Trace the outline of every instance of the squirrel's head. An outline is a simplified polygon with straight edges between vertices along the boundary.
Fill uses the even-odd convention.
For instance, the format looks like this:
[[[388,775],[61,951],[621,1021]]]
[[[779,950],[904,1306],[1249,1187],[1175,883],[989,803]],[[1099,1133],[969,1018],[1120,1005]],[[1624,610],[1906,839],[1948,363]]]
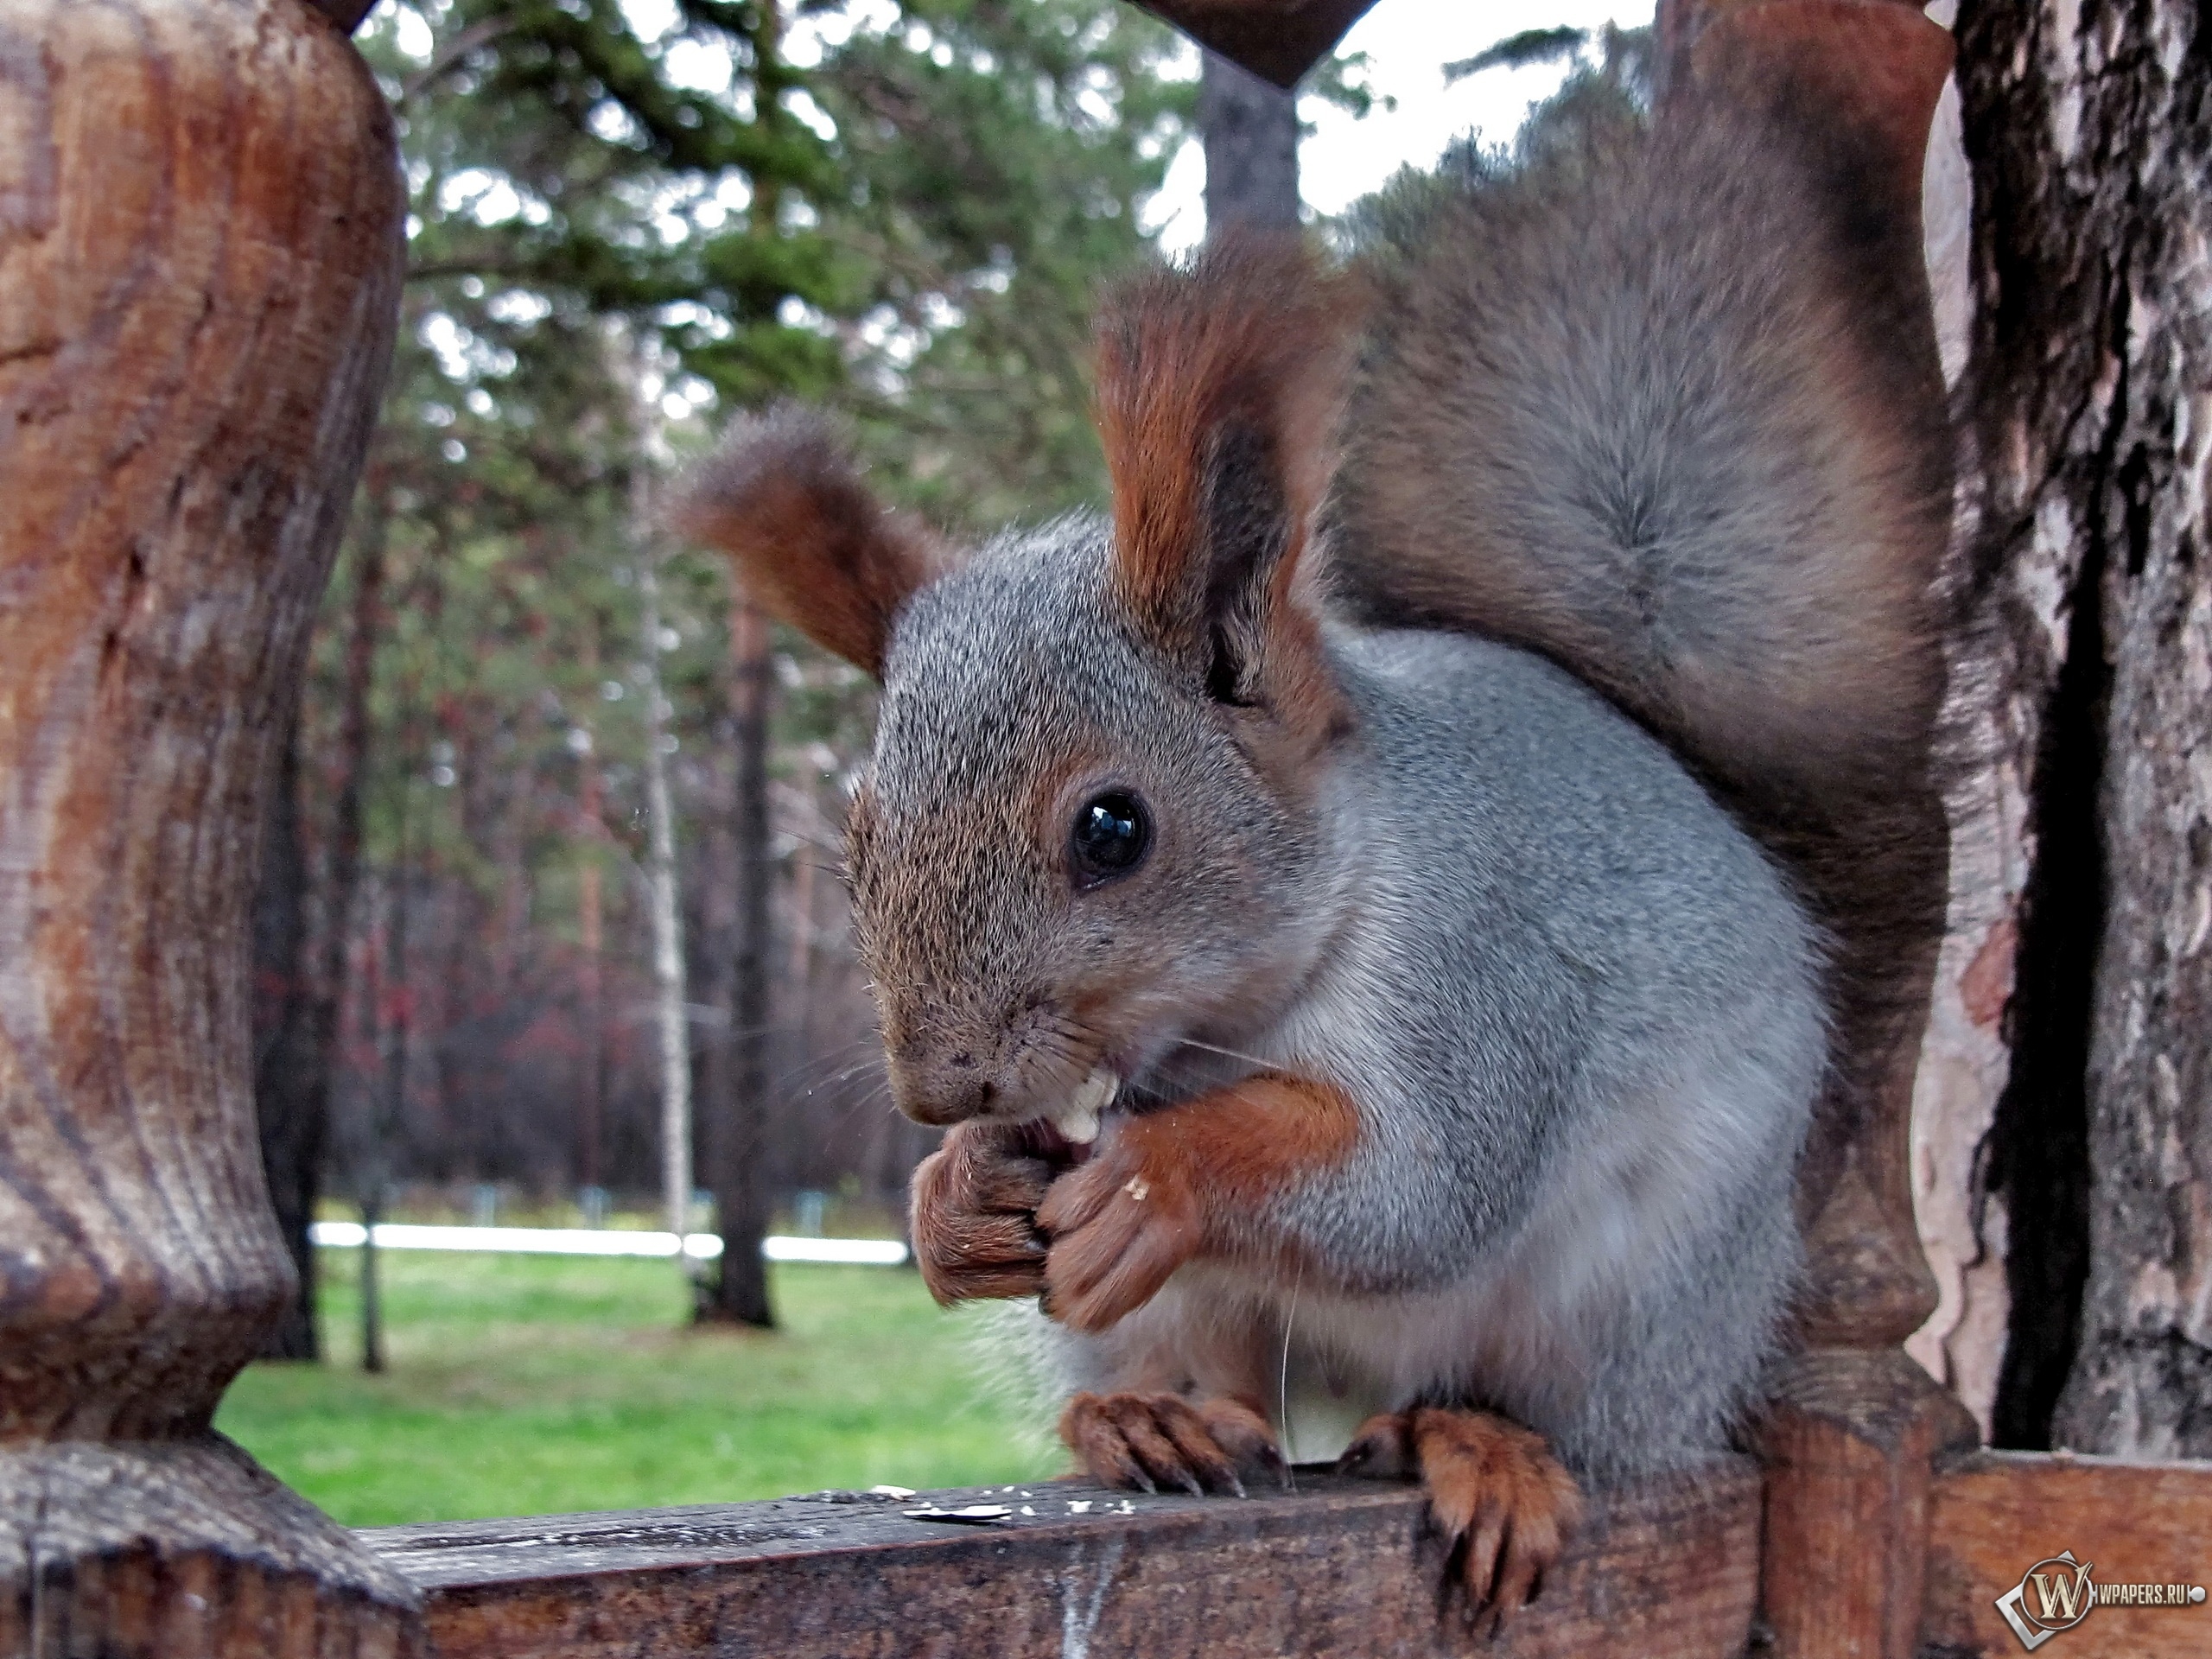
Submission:
[[[964,560],[869,497],[821,418],[785,411],[742,424],[686,492],[679,527],[731,553],[753,599],[884,683],[874,760],[848,816],[847,860],[860,952],[876,993],[898,1105],[922,1122],[1027,1118],[1059,1109],[1097,1066],[1139,1081],[1173,1078],[1178,1055],[1230,1047],[1290,994],[1319,948],[1326,756],[1351,724],[1322,648],[1308,546],[1326,484],[1347,335],[1341,294],[1293,247],[1245,243],[1132,284],[1108,309],[1099,330],[1097,408],[1114,488],[1112,524],[1084,516],[1004,536]]]

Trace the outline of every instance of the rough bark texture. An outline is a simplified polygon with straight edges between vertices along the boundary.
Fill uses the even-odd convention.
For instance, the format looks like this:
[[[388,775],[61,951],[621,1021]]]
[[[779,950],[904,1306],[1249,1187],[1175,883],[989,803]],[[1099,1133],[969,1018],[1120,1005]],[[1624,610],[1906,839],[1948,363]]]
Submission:
[[[2206,473],[2212,427],[2212,55],[2199,8],[2143,0],[2082,29],[2079,157],[2093,160],[2100,188],[2073,228],[2099,246],[2109,308],[2110,404],[2094,468],[2097,499],[2081,501],[2100,602],[2077,594],[2077,611],[2094,613],[2105,677],[2098,797],[2103,895],[2088,1070],[2088,1274],[2077,1352],[2056,1408],[2056,1443],[2145,1457],[2212,1457],[2212,579],[2207,573]]]
[[[2021,887],[2024,878],[2023,782],[2006,704],[1992,696],[1980,643],[1970,631],[1950,642],[1951,691],[1947,720],[1959,759],[1947,802],[1952,835],[1948,920],[1911,1103],[1911,1174],[1919,1234],[1939,1291],[1937,1307],[1906,1345],[1914,1358],[1965,1402],[1987,1438],[2010,1301],[2005,1281],[2003,1203],[1987,1192],[1985,1146],[2011,1058],[2001,1021],[2011,993]],[[1923,179],[1924,235],[1942,370],[1955,399],[1967,355],[1974,311],[1971,264],[1973,198],[1955,79],[1939,100]],[[1954,553],[1972,544],[1970,515],[1955,512]],[[1930,15],[1948,28],[1956,7],[1934,7]]]
[[[732,719],[734,770],[731,821],[735,897],[734,943],[730,975],[728,1086],[709,1127],[719,1231],[724,1245],[701,1317],[764,1327],[774,1323],[760,1248],[770,1218],[761,1161],[767,1084],[771,887],[774,874],[768,800],[767,730],[773,677],[769,632],[764,616],[747,603],[739,602],[732,620]]]
[[[1297,158],[1298,120],[1294,97],[1212,51],[1204,53],[1198,115],[1206,164],[1205,201],[1210,236],[1237,223],[1261,228],[1294,228],[1300,222]]]
[[[396,309],[402,205],[389,120],[371,78],[335,29],[296,0],[0,0],[0,1649],[37,1655],[391,1652],[412,1641],[407,1587],[207,1430],[219,1392],[290,1301],[295,1281],[262,1179],[251,1090],[249,921],[270,760],[290,709],[306,634],[377,405]]]
[[[1970,351],[1960,391],[1974,459],[1965,480],[1967,576],[1980,630],[1967,642],[1966,688],[1982,701],[1969,736],[1977,766],[1952,807],[1963,856],[1954,870],[1952,937],[1918,1103],[1920,1212],[1947,1298],[1915,1350],[1972,1404],[1997,1443],[2169,1455],[2212,1452],[2207,1300],[2212,1294],[2212,1134],[2199,1104],[2207,1087],[2207,934],[2212,934],[2212,784],[2196,758],[2212,707],[2212,643],[2200,564],[2204,436],[2208,60],[2193,9],[2151,0],[2095,8],[1967,2],[1958,20],[1964,150],[1971,168]]]

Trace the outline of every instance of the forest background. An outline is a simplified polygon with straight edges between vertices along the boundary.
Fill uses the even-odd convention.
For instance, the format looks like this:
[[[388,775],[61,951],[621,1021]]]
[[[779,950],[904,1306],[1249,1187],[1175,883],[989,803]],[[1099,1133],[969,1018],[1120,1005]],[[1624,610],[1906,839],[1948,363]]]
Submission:
[[[410,207],[404,317],[385,410],[330,592],[267,833],[257,929],[257,1092],[272,1195],[302,1270],[302,1297],[271,1357],[317,1353],[309,1219],[333,1198],[373,1214],[528,1208],[543,1216],[652,1206],[664,1178],[660,1020],[675,1020],[689,1058],[692,1165],[713,1198],[695,1219],[734,1239],[757,1237],[794,1192],[830,1194],[849,1227],[895,1225],[906,1179],[929,1137],[891,1112],[835,871],[836,823],[872,724],[872,685],[737,602],[721,563],[654,533],[658,495],[731,413],[791,397],[840,410],[882,492],[960,537],[1103,498],[1082,369],[1096,289],[1151,251],[1145,209],[1191,130],[1199,90],[1198,54],[1161,24],[1108,0],[413,0],[381,7],[359,39],[397,111]],[[655,976],[653,803],[665,788],[681,964]],[[742,1269],[702,1287],[702,1313],[766,1323],[766,1280]],[[1336,63],[1309,90],[1358,110],[1357,64]]]

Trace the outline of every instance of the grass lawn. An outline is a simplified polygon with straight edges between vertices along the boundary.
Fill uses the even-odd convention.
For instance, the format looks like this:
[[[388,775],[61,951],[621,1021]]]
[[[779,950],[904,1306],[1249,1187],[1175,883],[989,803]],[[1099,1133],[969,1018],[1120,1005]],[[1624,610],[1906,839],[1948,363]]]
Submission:
[[[216,1425],[342,1523],[359,1525],[737,1500],[885,1483],[919,1488],[1040,1478],[1065,1466],[1026,1418],[986,1388],[970,1356],[968,1321],[935,1308],[915,1274],[893,1269],[785,1264],[771,1268],[781,1329],[772,1334],[678,1328],[680,1293],[672,1264],[657,1260],[385,1251],[378,1259],[385,1293],[387,1372],[373,1377],[359,1370],[358,1251],[324,1251],[324,1365],[255,1364],[229,1391]]]

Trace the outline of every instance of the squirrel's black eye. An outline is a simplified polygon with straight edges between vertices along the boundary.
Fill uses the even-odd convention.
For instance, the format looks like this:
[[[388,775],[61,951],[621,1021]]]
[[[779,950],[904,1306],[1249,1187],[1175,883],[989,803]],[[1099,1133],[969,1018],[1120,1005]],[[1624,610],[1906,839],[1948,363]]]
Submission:
[[[1071,871],[1077,887],[1093,887],[1133,870],[1144,859],[1151,840],[1150,819],[1142,801],[1130,791],[1116,790],[1096,796],[1078,810],[1071,833],[1070,856]]]

